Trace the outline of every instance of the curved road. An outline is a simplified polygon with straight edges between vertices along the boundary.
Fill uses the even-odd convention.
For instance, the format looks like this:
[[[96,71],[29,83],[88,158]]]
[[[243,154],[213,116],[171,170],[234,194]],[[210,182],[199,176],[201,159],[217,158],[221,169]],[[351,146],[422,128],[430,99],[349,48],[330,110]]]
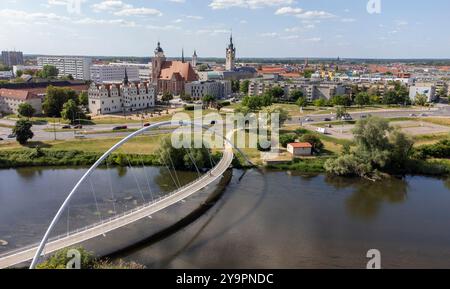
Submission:
[[[208,173],[199,179],[176,191],[168,196],[146,205],[135,209],[117,217],[105,221],[105,222],[93,225],[92,227],[54,241],[48,243],[45,250],[46,255],[61,249],[75,245],[87,240],[97,237],[142,219],[181,201],[209,185],[218,179],[230,166],[234,157],[232,146],[226,142],[223,157],[219,163]],[[38,246],[28,249],[0,258],[0,269],[15,266],[31,260],[39,247]]]

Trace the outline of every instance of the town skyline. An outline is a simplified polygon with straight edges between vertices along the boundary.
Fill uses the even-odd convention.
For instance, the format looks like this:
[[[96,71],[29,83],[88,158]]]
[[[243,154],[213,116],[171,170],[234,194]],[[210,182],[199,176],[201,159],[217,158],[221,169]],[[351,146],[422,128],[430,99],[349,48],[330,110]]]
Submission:
[[[417,1],[381,1],[380,13],[369,13],[367,6],[368,0],[352,0],[342,4],[321,0],[312,2],[287,0],[268,1],[262,0],[245,0],[233,1],[214,0],[202,1],[186,0],[128,1],[116,1],[82,0],[79,11],[67,8],[68,0],[11,0],[0,3],[0,22],[4,28],[0,33],[1,50],[20,50],[29,55],[43,54],[101,56],[122,56],[151,57],[156,41],[161,41],[168,57],[178,57],[183,47],[187,58],[196,50],[200,58],[218,57],[223,58],[226,44],[232,31],[237,49],[237,58],[329,58],[376,59],[445,59],[450,58],[446,48],[450,45],[450,40],[440,34],[438,28],[448,26],[445,13],[450,7],[448,1],[439,0],[430,5]]]

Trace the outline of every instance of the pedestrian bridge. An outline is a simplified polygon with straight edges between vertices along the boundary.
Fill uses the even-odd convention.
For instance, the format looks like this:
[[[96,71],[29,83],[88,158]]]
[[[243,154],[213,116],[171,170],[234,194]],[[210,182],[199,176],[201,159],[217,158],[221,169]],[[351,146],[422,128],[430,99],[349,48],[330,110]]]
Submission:
[[[0,269],[16,266],[27,262],[33,260],[30,268],[35,268],[43,254],[45,248],[45,255],[50,254],[62,249],[76,245],[93,238],[101,236],[142,219],[148,217],[177,203],[180,202],[218,180],[222,175],[231,165],[234,157],[233,146],[227,137],[220,136],[224,139],[225,147],[222,158],[210,171],[194,181],[176,190],[169,194],[116,216],[66,234],[50,239],[49,237],[54,227],[59,220],[74,194],[76,194],[78,188],[106,158],[127,142],[137,136],[145,132],[162,126],[171,125],[171,122],[161,122],[142,129],[132,134],[118,143],[102,156],[79,181],[67,198],[57,213],[40,244],[33,245],[10,252],[5,256],[0,257]],[[183,126],[197,124],[185,122],[179,124]],[[208,128],[202,126],[203,130]]]

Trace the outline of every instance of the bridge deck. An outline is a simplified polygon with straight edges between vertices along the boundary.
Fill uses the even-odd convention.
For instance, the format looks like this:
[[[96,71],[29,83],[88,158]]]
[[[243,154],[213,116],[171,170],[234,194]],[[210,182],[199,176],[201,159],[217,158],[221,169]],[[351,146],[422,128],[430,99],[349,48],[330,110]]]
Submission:
[[[116,218],[108,220],[93,227],[50,242],[47,245],[45,251],[46,254],[52,253],[67,247],[73,246],[82,242],[102,235],[142,219],[181,201],[214,182],[230,167],[234,156],[232,148],[228,145],[224,152],[223,157],[219,163],[208,173],[194,182],[155,202],[136,209]],[[0,269],[15,266],[31,260],[39,247],[36,247],[25,249],[16,253],[0,258]]]

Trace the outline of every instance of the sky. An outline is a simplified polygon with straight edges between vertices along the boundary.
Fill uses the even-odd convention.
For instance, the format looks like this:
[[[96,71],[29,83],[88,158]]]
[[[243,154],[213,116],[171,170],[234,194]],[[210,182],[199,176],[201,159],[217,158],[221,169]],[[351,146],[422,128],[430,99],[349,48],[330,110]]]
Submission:
[[[447,31],[450,26],[450,1],[445,0],[225,0],[64,0],[1,0],[0,5],[0,50],[19,50],[27,54],[89,55],[106,56],[151,56],[159,40],[167,57],[179,57],[183,48],[187,57],[196,49],[199,57],[224,57],[231,30],[237,50],[237,57],[288,57],[395,58],[450,58],[450,35]]]

